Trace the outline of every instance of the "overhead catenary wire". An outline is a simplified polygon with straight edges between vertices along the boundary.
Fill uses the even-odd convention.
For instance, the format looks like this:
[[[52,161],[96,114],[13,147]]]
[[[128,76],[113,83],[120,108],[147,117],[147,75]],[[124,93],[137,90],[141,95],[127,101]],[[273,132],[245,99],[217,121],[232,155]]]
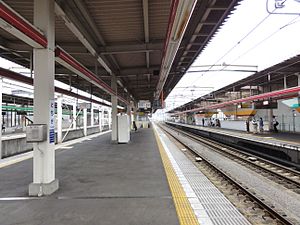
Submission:
[[[298,16],[294,18],[289,22],[286,24],[282,26],[278,29],[263,39],[259,42],[257,43],[253,46],[237,57],[232,61],[231,62],[230,64],[236,62],[236,61],[244,56],[256,48],[264,42],[271,38],[272,37],[276,34],[281,31],[285,28],[298,22],[300,22],[300,20],[296,21],[296,19],[300,18],[300,15],[298,15]],[[225,68],[226,68],[226,66],[222,67]]]
[[[245,52],[243,53],[234,60],[227,64],[225,64],[223,68],[218,71],[223,71],[227,66],[231,66],[235,61],[241,58],[245,55],[251,51],[256,48],[264,42],[273,36],[277,33],[283,30],[287,27],[296,23],[300,22],[300,20],[296,20],[299,19],[300,15],[297,15],[297,16],[287,23],[279,28],[274,32],[269,35],[262,40],[260,41]],[[241,39],[242,40],[244,40],[248,35],[249,37],[250,33],[254,31],[254,27],[246,36]],[[270,14],[264,18],[264,20],[259,23],[256,27],[256,28],[264,21],[270,16]],[[221,58],[230,52],[228,51],[218,60],[223,59]],[[231,48],[232,50],[239,44],[237,44]],[[280,70],[282,68],[276,68],[274,71]],[[211,68],[216,65],[213,65],[209,68]],[[200,78],[197,78],[193,83],[197,80]],[[206,72],[211,72],[209,71],[203,71]],[[204,74],[200,75],[203,76],[203,75]],[[238,43],[240,43],[239,41]],[[291,66],[290,64],[289,66]]]
[[[258,23],[245,35],[233,46],[228,50],[219,58],[217,59],[215,63],[211,65],[208,69],[209,70],[215,66],[221,60],[231,52],[238,46],[247,38],[262,24],[273,14],[269,14],[266,16]],[[200,76],[200,77],[197,77],[193,82],[193,83],[195,82],[206,73],[207,72],[203,72]],[[273,11],[274,12],[276,9]],[[183,91],[185,91],[184,89]]]
[[[232,64],[254,49],[267,40],[273,36],[280,31],[281,31],[285,28],[289,26],[298,22],[300,22],[300,20],[296,20],[300,18],[300,15],[298,15],[290,21],[284,25],[282,26],[274,32],[253,46],[229,63],[230,66]],[[281,67],[269,72],[270,73],[278,71],[282,69],[287,68],[291,66],[296,63],[292,63],[292,64]],[[219,72],[224,70],[228,65],[225,65],[222,69],[218,70]]]
[[[243,41],[248,37],[265,21],[269,18],[271,14],[269,14],[265,17],[254,27],[244,36],[241,39],[216,61],[216,63],[210,66],[210,69],[215,66],[217,66],[215,65],[238,46],[240,45],[242,41]],[[244,53],[237,58],[241,58],[245,55],[252,50],[256,48],[264,42],[273,36],[278,32],[285,29],[287,27],[300,21],[296,21],[299,17],[297,14],[297,17],[292,19],[291,21],[286,24],[282,26],[276,31],[269,35],[265,38],[255,45],[253,46]],[[219,70],[221,71],[223,70],[229,65],[230,67],[235,61],[232,62],[227,64],[227,65],[222,65],[225,67]],[[202,76],[204,75],[205,72],[209,72],[205,70],[200,72],[204,72],[204,73],[200,75]],[[199,79],[201,78],[199,77],[197,77],[193,82],[193,83]],[[189,87],[188,87],[183,90],[184,92],[187,88],[191,88]],[[255,71],[248,71],[251,72],[257,72]],[[276,9],[273,11],[274,12]]]
[[[286,24],[282,26],[277,30],[253,46],[243,53],[237,57],[232,61],[229,63],[231,64],[235,62],[239,59],[241,58],[256,48],[264,42],[271,38],[272,37],[277,33],[281,31],[285,28],[289,26],[298,22],[300,22],[300,20],[296,21],[295,20],[300,17],[300,15],[298,15],[298,16],[294,18],[289,22]],[[224,71],[225,68],[229,66],[227,65],[226,65],[221,69],[218,71]]]

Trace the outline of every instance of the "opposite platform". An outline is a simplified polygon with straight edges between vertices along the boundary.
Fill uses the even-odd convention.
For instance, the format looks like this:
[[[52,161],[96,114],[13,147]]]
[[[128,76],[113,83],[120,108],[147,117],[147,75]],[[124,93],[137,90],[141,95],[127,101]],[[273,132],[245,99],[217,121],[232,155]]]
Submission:
[[[291,133],[283,132],[275,133],[269,132],[253,134],[254,133],[249,133],[237,130],[232,130],[220,128],[206,127],[195,125],[186,124],[180,123],[168,122],[166,123],[173,124],[188,127],[195,129],[202,130],[206,132],[208,132],[226,135],[228,136],[237,137],[241,139],[250,140],[262,143],[285,148],[294,149],[300,151],[300,134],[298,133]]]
[[[32,158],[16,164],[0,169],[0,224],[8,225],[12,224],[39,225],[43,224],[47,225],[56,224],[88,225],[99,224],[103,225],[110,224],[130,225],[153,224],[175,225],[179,223],[161,159],[152,129],[141,129],[137,132],[132,134],[132,141],[128,144],[116,145],[110,144],[110,134],[108,134],[67,147],[56,152],[56,173],[60,183],[60,188],[53,196],[38,198],[27,198],[28,185],[32,180]]]

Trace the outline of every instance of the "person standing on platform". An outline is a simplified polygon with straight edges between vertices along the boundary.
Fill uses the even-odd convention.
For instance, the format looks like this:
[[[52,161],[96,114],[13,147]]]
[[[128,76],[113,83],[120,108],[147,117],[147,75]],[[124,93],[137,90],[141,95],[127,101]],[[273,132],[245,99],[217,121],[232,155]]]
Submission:
[[[257,134],[257,129],[258,125],[256,120],[254,116],[252,121],[253,129],[253,133],[256,134]]]
[[[219,119],[216,119],[216,127],[221,127],[221,124]]]
[[[136,133],[137,129],[136,122],[134,120],[133,123],[133,127]]]
[[[245,123],[246,125],[246,130],[248,134],[250,131],[250,129],[249,118],[248,118]]]
[[[202,120],[202,125],[204,128],[205,121],[203,117]]]
[[[263,126],[264,128],[264,123],[262,118],[260,116],[259,123],[259,129],[260,133],[263,133],[264,129]]]
[[[278,131],[277,127],[279,124],[279,122],[277,121],[275,116],[273,116],[273,122],[272,120],[273,124],[274,132],[277,133]]]

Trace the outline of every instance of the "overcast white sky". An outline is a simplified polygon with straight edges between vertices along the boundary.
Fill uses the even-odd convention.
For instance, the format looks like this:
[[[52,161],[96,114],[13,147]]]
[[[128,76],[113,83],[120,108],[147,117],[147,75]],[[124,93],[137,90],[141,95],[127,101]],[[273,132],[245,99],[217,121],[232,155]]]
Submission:
[[[271,66],[300,53],[300,39],[299,35],[300,27],[300,16],[295,13],[300,14],[300,4],[299,0],[286,0],[284,8],[274,10],[275,2],[279,3],[284,1],[274,0],[244,0],[240,6],[238,6],[234,12],[215,36],[207,47],[198,57],[192,66],[212,65],[225,63],[233,65],[256,65],[259,71]],[[204,90],[199,87],[214,87],[215,90],[241,79],[253,73],[245,73],[220,71],[218,72],[208,72],[186,73],[182,79],[171,93],[166,100],[167,110],[185,103],[209,92]],[[267,2],[270,11],[274,13],[294,13],[293,15],[273,14],[270,15],[267,11]],[[189,68],[192,70],[208,69],[211,67],[204,67],[202,68]],[[212,67],[211,70],[219,70],[224,67]],[[237,69],[237,67],[228,67],[224,69]],[[179,87],[190,87],[188,88],[177,88]],[[256,68],[246,68],[250,70]]]

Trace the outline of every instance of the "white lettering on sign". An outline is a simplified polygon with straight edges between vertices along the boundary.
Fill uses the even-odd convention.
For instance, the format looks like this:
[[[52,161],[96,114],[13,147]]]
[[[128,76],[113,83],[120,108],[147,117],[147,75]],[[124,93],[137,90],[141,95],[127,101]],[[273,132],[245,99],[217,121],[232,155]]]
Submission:
[[[49,129],[49,143],[54,143],[55,141],[55,118],[54,120],[55,114],[55,100],[53,99],[51,100],[50,101],[49,110],[50,114]]]

